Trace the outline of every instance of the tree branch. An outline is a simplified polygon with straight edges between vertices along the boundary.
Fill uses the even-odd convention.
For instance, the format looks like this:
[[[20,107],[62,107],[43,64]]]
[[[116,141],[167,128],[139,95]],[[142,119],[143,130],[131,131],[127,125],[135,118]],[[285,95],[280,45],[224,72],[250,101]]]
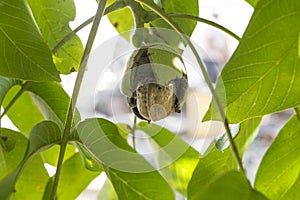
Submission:
[[[92,47],[98,28],[99,24],[104,13],[105,7],[107,0],[103,0],[99,1],[97,10],[90,33],[88,39],[82,58],[77,77],[76,78],[75,84],[67,115],[67,118],[62,138],[61,143],[59,156],[56,173],[51,194],[51,199],[54,200],[56,199],[56,194],[58,186],[64,156],[70,133],[71,126],[74,114],[75,108],[79,93],[80,87],[83,77],[87,64]]]

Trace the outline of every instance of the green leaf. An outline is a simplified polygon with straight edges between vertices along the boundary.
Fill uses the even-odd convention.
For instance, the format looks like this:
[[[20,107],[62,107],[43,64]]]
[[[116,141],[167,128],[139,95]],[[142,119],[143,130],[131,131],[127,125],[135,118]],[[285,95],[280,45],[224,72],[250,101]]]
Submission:
[[[27,156],[32,156],[32,155],[49,148],[49,147],[60,142],[62,135],[62,133],[58,127],[54,122],[50,121],[43,121],[35,126],[32,130],[30,134],[29,140],[30,142],[29,148]]]
[[[196,191],[200,192],[203,188],[199,186],[208,184],[215,180],[216,178],[229,171],[238,169],[237,168],[236,162],[235,160],[231,153],[230,149],[225,150],[223,154],[218,150],[216,148],[214,144],[212,144],[210,148],[212,149],[207,155],[200,159],[191,179],[188,186],[188,199],[194,199],[198,196],[197,195]]]
[[[73,0],[42,0],[38,1],[34,0],[27,0],[30,7],[34,17],[40,29],[42,35],[49,48],[52,49],[67,35],[73,32],[69,26],[69,22],[75,20],[76,10],[75,5]],[[56,67],[60,73],[68,74],[75,69],[76,71],[78,70],[83,51],[83,47],[81,41],[77,35],[73,33],[74,35],[60,48],[55,52],[51,52],[53,53],[54,61]]]
[[[27,147],[28,142],[24,137],[24,136],[17,132],[7,129],[1,129],[1,132],[2,136],[6,136],[8,141],[9,140],[14,140],[15,142],[15,148],[14,148],[9,152],[8,152],[0,146],[0,180],[1,180],[7,175],[15,170],[18,166],[18,165],[22,160],[25,155],[25,154]]]
[[[169,0],[167,1],[161,0],[159,1],[153,1],[161,8],[163,8],[166,13],[180,13],[189,14],[194,16],[198,16],[199,14],[199,7],[198,0],[191,0],[187,1],[177,0]],[[174,19],[174,20],[178,25],[180,28],[186,35],[191,36],[192,33],[197,23],[197,22],[191,20],[183,19]],[[165,28],[171,29],[171,27],[162,19],[160,18],[150,23],[156,27]]]
[[[31,130],[36,124],[44,120],[43,116],[32,99],[28,92],[23,92],[23,93],[13,105],[9,110],[7,113],[7,115],[14,124],[21,132],[21,133],[27,137],[28,137]],[[10,101],[11,101],[21,88],[22,87],[18,85],[13,87],[12,87],[10,91],[7,93],[3,102],[3,107],[6,108]]]
[[[169,200],[175,199],[173,192],[167,183],[160,175],[157,171],[146,172],[142,173],[130,173],[122,171],[117,170],[112,168],[108,168],[104,167],[105,171],[107,175],[111,181],[117,193],[119,200],[138,199],[153,199],[160,200],[171,199]]]
[[[111,181],[117,193],[120,200],[125,199],[174,199],[174,194],[167,183],[161,176],[143,157],[138,154],[128,145],[126,140],[119,134],[116,125],[104,119],[88,119],[78,124],[77,130],[81,140],[86,149],[87,149],[98,162],[102,163],[104,170]]]
[[[280,197],[281,200],[285,200],[296,199],[300,196],[300,176],[298,175],[297,179],[292,186],[285,194],[285,195]]]
[[[202,158],[200,160],[194,172],[191,180],[188,186],[188,197],[193,199],[196,196],[195,191],[201,192],[199,186],[203,185],[208,184],[213,181],[218,177],[227,172],[233,170],[237,170],[237,164],[235,159],[233,156],[230,148],[227,148],[223,153],[219,151],[213,143],[212,143],[207,151],[206,155]],[[239,133],[234,140],[239,152],[241,158],[244,152],[252,142],[256,136],[258,132],[258,128],[261,122],[261,118],[255,118],[241,123]]]
[[[1,75],[13,78],[38,81],[60,81],[59,75],[53,63],[51,53],[40,34],[39,29],[38,29],[24,0],[17,0],[13,1],[9,0],[2,0],[0,7],[0,42],[0,75]]]
[[[49,176],[45,168],[44,169],[44,164],[42,160],[38,154],[36,157],[29,161],[21,175],[18,180],[16,184],[15,189],[16,192],[13,193],[11,197],[12,200],[25,199],[42,199],[44,191],[46,187]]]
[[[63,163],[61,174],[61,177],[59,182],[58,189],[57,193],[58,199],[71,200],[76,199],[76,198],[88,185],[94,178],[100,174],[100,172],[93,172],[86,169],[82,162],[81,156],[78,152],[71,157]]]
[[[164,128],[154,124],[149,124],[145,122],[140,122],[137,128],[145,132],[158,147],[154,149],[158,157],[158,167],[160,170],[163,177],[173,186],[175,190],[179,192],[186,197],[187,194],[187,187],[193,172],[199,159],[200,154],[188,144],[175,134]]]
[[[115,11],[107,15],[110,22],[115,28],[118,32],[122,34],[123,37],[129,41],[130,39],[130,32],[134,26],[134,21],[133,16],[130,9],[125,7],[125,8],[118,10]],[[113,2],[113,0],[109,0],[107,5],[111,5]]]
[[[258,192],[252,189],[249,182],[248,181],[240,172],[235,171],[231,171],[223,175],[212,182],[213,183],[197,186],[200,187],[204,188],[200,190],[196,190],[195,189],[193,198],[189,198],[192,200],[194,199],[197,200],[199,199],[204,200],[216,200],[223,199],[238,200],[242,199],[255,200],[266,200],[266,198]]]
[[[0,76],[0,105],[2,105],[3,100],[5,96],[11,88],[15,85],[20,83],[21,82],[14,79],[4,77]]]
[[[67,93],[63,90],[62,86],[58,83],[52,82],[40,83],[34,82],[30,82],[28,87],[26,89],[30,92],[31,96],[39,109],[40,109],[45,119],[54,121],[62,127],[65,122],[70,102],[70,98]],[[77,115],[80,113],[76,113]]]
[[[69,108],[70,98],[59,83],[53,82],[27,82],[25,88],[25,92],[18,99],[11,108],[7,114],[8,116],[16,126],[24,135],[28,135],[34,125],[44,120],[44,119],[51,120],[55,122],[63,129],[63,125],[65,122],[68,109]],[[7,94],[3,104],[5,109],[11,100],[16,94],[20,87],[15,87]],[[80,119],[80,115],[77,109],[74,117],[75,125]]]
[[[106,179],[106,180],[99,193],[98,192],[98,196],[97,199],[100,200],[106,199],[107,200],[118,200],[117,196],[112,184],[111,183],[109,179]]]
[[[300,150],[300,123],[295,115],[286,123],[266,153],[258,169],[255,181],[255,188],[265,194],[268,198],[272,199],[276,199],[285,195],[293,185],[297,179],[299,175],[300,171],[300,156],[299,158]]]
[[[243,120],[283,110],[288,108],[300,106],[300,102],[298,95],[300,92],[300,78],[300,65],[298,51],[298,44],[300,28],[299,24],[300,18],[300,1],[296,0],[261,0],[258,3],[245,33],[232,57],[223,70],[217,82],[216,92],[220,97],[223,105],[226,109],[226,114],[230,123],[237,123]],[[214,103],[205,117],[206,120],[213,119],[219,119],[219,115]],[[224,89],[226,93],[224,96]]]
[[[0,131],[0,143],[4,151],[8,152],[12,151],[15,147],[16,141],[14,137],[9,137],[5,135],[2,135],[1,130]]]
[[[0,190],[0,199],[8,199],[12,195],[11,199],[41,199],[44,190],[49,177],[44,167],[44,164],[39,156],[35,157],[31,160],[29,157],[25,157],[28,141],[22,134],[6,129],[1,129],[3,134],[9,137],[14,137],[16,141],[16,145],[14,149],[10,152],[0,152],[0,155],[4,155],[4,157],[0,156],[1,166],[1,170],[0,177],[1,175]]]
[[[98,119],[92,118],[79,123],[77,127],[78,134],[82,143],[95,158],[102,163],[107,165],[112,168],[116,168],[123,169],[127,171],[133,171],[137,170],[142,171],[147,170],[145,171],[153,170],[153,167],[148,163],[129,146],[126,141],[119,134],[117,127],[112,123],[104,119]],[[126,162],[122,162],[120,161],[126,158]]]
[[[10,195],[14,195],[18,199],[29,199],[28,195],[34,199],[41,199],[49,177],[44,167],[44,164],[40,156],[34,156],[39,152],[46,149],[59,142],[61,137],[61,132],[58,126],[54,122],[50,121],[43,121],[35,126],[32,130],[30,134],[29,144],[28,149],[26,155],[22,161],[21,161],[16,169],[3,179],[0,183],[0,199],[8,199]],[[27,142],[26,138],[20,134],[18,134],[23,141]],[[21,153],[19,153],[23,158],[25,150]],[[18,194],[18,187],[22,188]],[[23,187],[27,188],[27,190],[22,190]],[[14,193],[15,189],[17,190],[17,193]],[[30,194],[29,190],[30,191],[35,194]],[[36,173],[36,176],[31,175]],[[15,185],[17,181],[17,185]]]

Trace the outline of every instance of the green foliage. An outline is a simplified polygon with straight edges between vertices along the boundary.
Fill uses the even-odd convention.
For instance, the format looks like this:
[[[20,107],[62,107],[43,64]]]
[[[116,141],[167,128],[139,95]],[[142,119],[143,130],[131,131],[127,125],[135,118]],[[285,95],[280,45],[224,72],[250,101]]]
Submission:
[[[183,195],[187,197],[187,186],[191,178],[193,172],[195,168],[200,156],[198,152],[177,136],[168,130],[157,125],[153,124],[148,125],[145,122],[141,122],[137,128],[141,130],[147,134],[151,139],[154,144],[158,145],[157,155],[157,162],[159,166],[162,175],[169,183],[174,189]]]
[[[20,79],[40,81],[60,81],[59,75],[53,63],[49,48],[45,43],[40,34],[40,31],[37,27],[24,0],[18,0],[14,1],[6,0],[2,0],[0,8],[0,57],[1,55],[0,64],[1,66],[0,71],[0,75]]]
[[[102,165],[108,177],[112,183],[117,193],[119,199],[174,199],[172,190],[161,176],[142,156],[137,153],[128,145],[126,140],[119,134],[117,126],[107,120],[101,119],[89,119],[79,123],[77,128],[78,134],[84,146]],[[161,187],[157,187],[158,184]]]
[[[76,199],[76,198],[88,185],[94,178],[100,174],[100,171],[96,172],[91,171],[85,168],[80,155],[78,152],[64,162],[63,165],[61,173],[61,180],[60,180],[57,194],[59,199],[70,200]]]
[[[71,39],[66,42],[62,47],[58,49],[54,49],[59,42],[68,34],[73,32],[69,26],[69,22],[75,19],[76,12],[75,5],[73,0],[60,1],[60,0],[52,1],[54,0],[41,0],[43,1],[27,0],[36,21],[40,29],[42,35],[48,46],[51,50],[54,58],[53,60],[55,64],[58,71],[63,74],[68,74],[73,71],[77,71],[79,67],[80,61],[83,51],[83,47],[80,40],[78,36],[74,33]]]
[[[69,26],[69,22],[75,19],[76,12],[74,0],[14,0],[0,0],[0,102],[3,109],[0,120],[5,115],[10,119],[19,131],[15,131],[0,127],[0,199],[75,199],[99,173],[105,173],[107,178],[98,195],[98,199],[121,200],[136,199],[171,200],[181,196],[191,199],[278,199],[287,200],[300,198],[300,164],[299,160],[300,148],[300,116],[299,112],[300,74],[299,66],[300,44],[300,2],[296,0],[246,0],[254,9],[253,15],[237,48],[218,78],[215,91],[224,110],[229,123],[238,123],[238,129],[225,133],[209,146],[203,156],[180,137],[165,128],[152,123],[126,124],[99,118],[86,119],[81,121],[79,113],[73,105],[76,101],[80,84],[74,86],[73,97],[69,97],[60,84],[60,74],[68,74],[78,69],[78,84],[84,73],[84,64],[91,49],[91,40],[83,51],[81,41],[76,32],[88,24],[87,22],[73,31]],[[158,41],[145,41],[137,36],[145,36],[150,30],[139,32],[135,29],[146,27],[176,29],[175,37],[159,31],[152,31],[159,35],[159,41],[163,40],[172,46],[179,43],[188,44],[187,40],[182,42],[180,30],[187,37],[192,34],[198,21],[206,23],[229,33],[225,28],[198,17],[199,11],[198,0],[183,1],[179,0],[109,0],[108,6],[105,0],[98,2],[98,9],[90,35],[92,40],[102,15],[101,8],[106,8],[109,20],[119,33],[134,45]],[[294,107],[295,115],[283,127],[260,163],[253,188],[237,160],[242,160],[244,153],[256,137],[263,116]],[[221,111],[216,106],[218,102],[213,100],[204,120],[219,120]],[[138,134],[144,134],[153,153],[145,155],[140,151],[141,139],[131,139]],[[173,59],[165,55],[162,50],[152,61],[169,65],[173,63]],[[51,178],[48,174],[44,164],[57,166],[57,174]],[[156,73],[159,80],[170,79],[160,71]]]
[[[203,194],[205,189],[201,186],[214,182],[216,178],[221,176],[230,171],[234,170],[238,170],[238,167],[232,154],[229,147],[224,152],[220,152],[214,144],[213,142],[212,144],[204,156],[200,160],[195,170],[194,171],[193,176],[189,184],[188,193],[188,197],[192,199],[196,199],[196,198],[199,193]],[[257,117],[256,119],[252,119],[244,122],[240,125],[240,129],[238,135],[235,139],[235,143],[236,143],[241,157],[246,149],[252,142],[258,133],[257,128],[259,126],[261,119]]]
[[[300,161],[299,157],[300,149],[300,124],[296,116],[293,116],[286,124],[282,129],[277,137],[268,150],[263,159],[258,169],[255,181],[255,188],[264,193],[268,198],[273,199],[280,199],[284,197],[290,190],[296,190],[292,187],[297,187],[298,178],[300,170]]]
[[[246,178],[239,172],[235,171],[231,171],[226,173],[212,182],[211,183],[200,186],[202,190],[196,191],[194,191],[194,196],[188,199],[195,200],[201,199],[206,200],[215,200],[224,199],[224,196],[226,199],[235,200],[245,199],[254,200],[267,200],[264,196],[253,189],[251,188],[250,184]]]
[[[36,124],[44,120],[44,118],[37,106],[33,101],[29,93],[27,92],[22,92],[18,99],[15,102],[8,111],[7,115],[17,128],[19,129],[21,133],[28,137],[31,130],[34,126]],[[3,104],[2,104],[5,110],[7,107],[16,95],[22,90],[22,86],[16,85],[8,91],[5,97]],[[30,118],[27,116],[31,116]]]
[[[254,13],[244,34],[236,50],[231,58],[222,71],[221,77],[218,79],[216,91],[220,96],[228,118],[231,123],[237,123],[247,119],[299,106],[300,102],[297,96],[300,92],[300,79],[296,78],[300,76],[300,67],[297,42],[299,37],[300,28],[299,24],[300,18],[300,2],[296,0],[289,1],[276,0],[272,1],[262,0],[256,5]],[[218,119],[219,115],[217,110],[213,105],[205,119]]]
[[[32,138],[30,143],[24,136],[19,133],[6,129],[0,131],[8,137],[13,137],[16,141],[15,147],[12,151],[8,152],[3,152],[3,149],[1,149],[3,157],[1,159],[2,166],[5,170],[2,179],[0,183],[0,199],[9,199],[10,195],[12,199],[27,199],[30,193],[30,198],[37,199],[41,199],[49,177],[44,167],[44,164],[39,156],[37,156],[32,159],[32,155],[37,153],[42,146],[48,145],[48,141],[43,141],[46,138],[36,137],[38,133],[45,131],[50,134],[52,133],[47,131],[52,131],[56,132],[58,130],[56,124],[49,124],[49,127],[44,127],[48,125],[41,123],[35,127],[35,128],[32,132]],[[30,150],[26,153],[28,143]],[[45,136],[51,141],[52,137]]]

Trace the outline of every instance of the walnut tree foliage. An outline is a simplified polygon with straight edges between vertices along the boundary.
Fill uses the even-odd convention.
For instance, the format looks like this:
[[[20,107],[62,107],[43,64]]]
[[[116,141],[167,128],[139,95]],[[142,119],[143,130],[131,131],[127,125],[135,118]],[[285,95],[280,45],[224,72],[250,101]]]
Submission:
[[[206,23],[233,35],[229,30],[199,17],[199,0],[108,0],[100,0],[94,18],[88,19],[82,26],[94,22],[85,48],[76,34],[78,30],[72,30],[68,24],[76,17],[76,8],[73,0],[0,0],[0,90],[1,118],[6,115],[14,124],[18,131],[0,127],[0,199],[75,199],[95,177],[102,173],[106,174],[108,178],[99,192],[99,199],[153,199],[172,200],[181,195],[187,199],[300,199],[300,95],[300,0],[246,0],[254,9],[252,17],[236,49],[219,76],[213,89],[214,98],[203,120],[223,120],[225,127],[229,124],[241,124],[237,134],[233,139],[229,129],[222,139],[226,142],[212,143],[206,152],[202,155],[178,136],[170,131],[153,123],[122,124],[101,118],[80,119],[80,113],[75,107],[82,78],[95,35],[102,16],[107,14],[111,23],[119,33],[145,27],[173,29],[176,33],[185,35],[181,38],[186,47],[192,45],[188,41],[197,23]],[[281,111],[292,108],[296,113],[285,124],[267,151],[260,164],[253,186],[249,181],[243,168],[243,155],[256,136],[263,116]],[[128,140],[134,130],[142,132],[160,149],[154,156],[159,166],[169,159],[173,161],[162,167],[158,167],[141,155]],[[73,73],[78,72],[72,98],[65,92],[60,83],[60,75]],[[57,167],[56,175],[50,177],[45,168],[46,163]],[[133,42],[130,35],[123,35],[129,41]]]

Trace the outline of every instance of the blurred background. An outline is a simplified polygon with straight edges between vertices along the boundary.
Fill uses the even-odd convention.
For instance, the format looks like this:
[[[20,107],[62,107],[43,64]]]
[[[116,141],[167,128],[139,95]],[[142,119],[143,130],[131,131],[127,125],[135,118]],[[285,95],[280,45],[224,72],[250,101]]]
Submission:
[[[106,17],[104,17],[100,25],[86,73],[81,88],[77,105],[83,119],[96,116],[107,118],[115,122],[133,124],[133,115],[130,110],[125,97],[120,91],[120,81],[129,56],[132,48],[126,40],[119,36]],[[207,122],[201,123],[202,119],[208,108],[211,96],[199,70],[193,66],[193,63],[188,64],[190,52],[185,51],[182,58],[186,62],[189,81],[189,91],[185,105],[181,114],[173,114],[166,119],[154,122],[169,129],[178,135],[200,152],[203,153],[214,138],[223,132],[222,123],[218,122]],[[200,48],[200,53],[213,83],[237,46],[238,42],[233,38],[219,30],[202,23],[198,23],[194,32],[191,38]],[[241,37],[251,17],[253,11],[252,7],[244,1],[238,0],[199,0],[200,13],[200,17],[217,22]],[[243,159],[248,177],[252,183],[257,169],[262,157],[284,123],[291,115],[294,112],[289,110],[284,112],[265,116],[263,120],[257,137],[245,154]],[[75,21],[70,24],[72,28],[75,28],[95,13],[97,6],[96,1],[92,1],[75,0],[77,11],[77,15]],[[88,187],[78,198],[79,200],[88,199],[97,199],[97,195],[105,180],[105,175],[102,173],[99,177],[94,180]],[[66,76],[62,76],[62,84],[69,95],[71,95],[76,76],[76,73]],[[91,26],[89,26],[77,33],[85,45]],[[5,117],[2,122],[3,126],[11,128],[15,126]],[[48,166],[48,170],[51,175],[55,172],[55,168]],[[110,56],[107,52],[113,52]]]

